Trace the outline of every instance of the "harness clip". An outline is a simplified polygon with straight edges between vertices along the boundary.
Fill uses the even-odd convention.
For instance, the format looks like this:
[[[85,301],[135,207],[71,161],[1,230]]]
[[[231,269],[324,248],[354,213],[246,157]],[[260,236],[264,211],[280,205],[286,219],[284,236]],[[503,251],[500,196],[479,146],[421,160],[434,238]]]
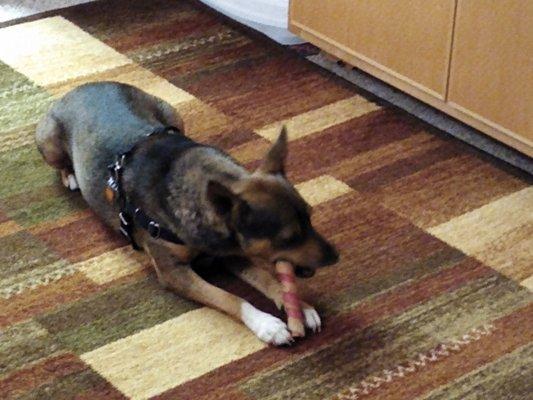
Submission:
[[[130,224],[130,220],[129,216],[124,213],[125,212],[120,212],[119,214],[119,218],[122,226],[128,226]]]

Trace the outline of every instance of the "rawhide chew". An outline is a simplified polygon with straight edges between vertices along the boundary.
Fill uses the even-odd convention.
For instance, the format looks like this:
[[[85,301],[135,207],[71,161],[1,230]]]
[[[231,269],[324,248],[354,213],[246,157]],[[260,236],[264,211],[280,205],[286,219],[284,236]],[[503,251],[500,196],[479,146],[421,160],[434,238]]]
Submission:
[[[283,300],[284,308],[288,318],[287,323],[289,329],[293,337],[304,337],[305,333],[304,320],[298,295],[297,290],[293,265],[291,263],[284,261],[278,261],[275,266],[278,278],[282,286],[283,294]]]

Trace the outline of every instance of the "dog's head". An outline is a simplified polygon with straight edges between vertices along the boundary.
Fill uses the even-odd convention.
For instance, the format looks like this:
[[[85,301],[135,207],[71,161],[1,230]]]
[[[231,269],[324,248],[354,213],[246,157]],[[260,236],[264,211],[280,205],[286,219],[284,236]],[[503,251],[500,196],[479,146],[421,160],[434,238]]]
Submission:
[[[338,261],[338,254],[335,248],[314,229],[310,221],[311,208],[298,193],[285,177],[284,166],[287,153],[287,135],[284,127],[278,139],[270,149],[259,168],[247,179],[238,182],[228,187],[214,181],[209,182],[207,195],[219,214],[223,215],[235,232],[242,250],[248,257],[259,257],[273,263],[278,260],[290,261],[294,266],[298,277],[313,277],[316,268],[332,264]]]

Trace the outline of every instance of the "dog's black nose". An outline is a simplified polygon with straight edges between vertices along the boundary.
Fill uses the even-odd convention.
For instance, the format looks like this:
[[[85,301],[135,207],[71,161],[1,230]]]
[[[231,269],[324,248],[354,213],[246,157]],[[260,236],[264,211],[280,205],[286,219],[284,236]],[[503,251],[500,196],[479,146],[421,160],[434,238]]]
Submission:
[[[339,255],[336,249],[330,244],[324,241],[322,247],[322,255],[323,253],[321,265],[326,266],[334,264],[339,260]]]

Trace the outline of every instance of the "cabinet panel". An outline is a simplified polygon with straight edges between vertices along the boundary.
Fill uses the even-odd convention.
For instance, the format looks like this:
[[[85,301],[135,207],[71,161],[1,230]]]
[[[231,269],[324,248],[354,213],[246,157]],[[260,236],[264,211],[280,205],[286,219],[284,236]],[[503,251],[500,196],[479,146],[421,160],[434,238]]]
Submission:
[[[366,62],[431,94],[436,97],[444,99],[446,89],[455,4],[454,0],[291,0],[291,23],[298,28],[308,31],[332,43],[344,51],[362,59]]]
[[[346,34],[351,23],[346,12],[352,0],[291,0],[290,5],[290,22],[300,27],[317,33],[333,42],[342,43],[346,43]]]
[[[531,146],[533,139],[533,1],[515,0],[459,0],[458,4],[448,99],[452,106],[485,121],[510,135],[516,135]]]

